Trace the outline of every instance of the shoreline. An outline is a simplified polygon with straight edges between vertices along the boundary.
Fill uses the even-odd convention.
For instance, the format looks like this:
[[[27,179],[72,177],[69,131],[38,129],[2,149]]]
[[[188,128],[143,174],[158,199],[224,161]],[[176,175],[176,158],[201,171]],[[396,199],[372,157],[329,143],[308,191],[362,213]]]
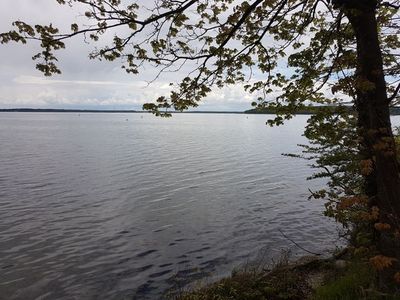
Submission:
[[[344,272],[348,268],[351,263],[344,259],[348,259],[349,248],[344,248],[337,253],[326,255],[307,255],[299,257],[292,261],[289,256],[289,252],[283,252],[281,256],[276,262],[252,264],[243,267],[238,270],[233,270],[231,275],[212,282],[205,283],[201,281],[190,285],[187,289],[173,290],[167,295],[167,299],[182,300],[229,299],[296,299],[300,300],[309,299],[320,299],[318,296],[318,290],[339,274]]]

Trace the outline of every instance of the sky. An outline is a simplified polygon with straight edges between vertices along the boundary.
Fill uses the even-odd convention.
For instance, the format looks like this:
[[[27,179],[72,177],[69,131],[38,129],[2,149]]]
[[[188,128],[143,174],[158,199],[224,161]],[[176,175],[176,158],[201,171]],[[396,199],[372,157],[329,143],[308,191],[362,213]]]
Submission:
[[[148,84],[156,75],[156,71],[149,66],[138,75],[131,75],[126,73],[118,62],[103,62],[95,60],[89,60],[88,56],[94,45],[84,44],[83,38],[79,37],[69,40],[66,44],[66,49],[58,52],[59,65],[62,71],[62,75],[56,75],[49,78],[43,76],[41,72],[37,71],[31,57],[38,52],[39,48],[35,42],[27,45],[15,44],[0,45],[0,108],[19,108],[23,107],[36,108],[115,109],[129,109],[140,110],[144,103],[153,101],[161,95],[169,95],[171,78],[181,78],[187,74],[185,70],[164,74],[154,82]],[[21,20],[31,24],[46,24],[51,23],[60,28],[68,28],[71,23],[78,22],[83,19],[78,16],[84,12],[77,8],[58,5],[55,0],[2,0],[2,9],[0,13],[0,32],[5,32],[11,29],[11,23],[16,20]],[[240,85],[235,85],[220,89],[214,89],[196,110],[214,111],[218,110],[231,111],[242,111],[250,108],[254,97],[246,93]]]

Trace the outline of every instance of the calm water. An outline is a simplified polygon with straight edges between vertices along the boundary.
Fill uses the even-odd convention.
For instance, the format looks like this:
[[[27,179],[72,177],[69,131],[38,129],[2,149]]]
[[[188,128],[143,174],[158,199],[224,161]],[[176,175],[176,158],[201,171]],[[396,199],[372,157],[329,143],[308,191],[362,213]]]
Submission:
[[[299,116],[283,127],[271,128],[265,126],[266,116],[252,115],[179,114],[170,119],[160,119],[147,114],[97,114],[51,113],[0,113],[0,299],[158,299],[165,290],[207,276],[220,276],[228,274],[233,267],[255,258],[262,251],[268,257],[274,257],[284,248],[300,251],[279,232],[280,230],[306,248],[316,252],[333,248],[337,239],[336,226],[321,215],[322,203],[307,200],[309,188],[315,188],[319,183],[304,181],[311,172],[304,161],[281,156],[282,152],[297,152],[296,143],[305,142],[301,135],[307,117]]]

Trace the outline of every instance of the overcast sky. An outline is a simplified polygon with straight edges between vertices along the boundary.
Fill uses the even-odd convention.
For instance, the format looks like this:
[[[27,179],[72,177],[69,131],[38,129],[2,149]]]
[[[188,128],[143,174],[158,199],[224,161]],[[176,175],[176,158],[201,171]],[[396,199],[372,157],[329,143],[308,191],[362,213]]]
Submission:
[[[120,67],[119,63],[101,62],[88,59],[88,55],[94,45],[86,45],[81,38],[76,38],[67,42],[67,49],[58,53],[59,64],[63,73],[47,79],[36,69],[31,57],[37,53],[38,47],[33,43],[24,46],[17,44],[0,45],[0,108],[30,107],[39,108],[84,108],[107,109],[140,109],[143,103],[150,102],[159,96],[168,93],[171,76],[178,78],[185,74],[183,70],[176,74],[166,74],[150,85],[146,83],[155,76],[155,72],[152,68],[148,68],[139,75],[128,75]],[[2,0],[2,9],[0,13],[0,32],[10,31],[12,20],[23,20],[30,24],[40,23],[47,24],[51,22],[59,27],[69,28],[69,24],[83,19],[79,17],[79,10],[58,5],[55,0]],[[231,86],[222,90],[214,90],[198,110],[219,110],[238,111],[251,108],[252,97],[244,92],[241,86]]]

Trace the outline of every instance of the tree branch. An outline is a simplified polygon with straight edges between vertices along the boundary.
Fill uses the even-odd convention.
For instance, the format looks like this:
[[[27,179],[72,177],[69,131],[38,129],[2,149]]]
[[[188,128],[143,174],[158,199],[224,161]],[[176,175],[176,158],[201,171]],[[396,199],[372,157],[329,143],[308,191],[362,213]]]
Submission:
[[[388,2],[383,2],[378,6],[383,6],[391,8],[396,9],[398,10],[400,7],[400,5],[396,5],[392,3]]]
[[[388,100],[389,103],[396,98],[397,95],[400,90],[400,83],[399,83],[392,95],[392,96],[389,97]]]

